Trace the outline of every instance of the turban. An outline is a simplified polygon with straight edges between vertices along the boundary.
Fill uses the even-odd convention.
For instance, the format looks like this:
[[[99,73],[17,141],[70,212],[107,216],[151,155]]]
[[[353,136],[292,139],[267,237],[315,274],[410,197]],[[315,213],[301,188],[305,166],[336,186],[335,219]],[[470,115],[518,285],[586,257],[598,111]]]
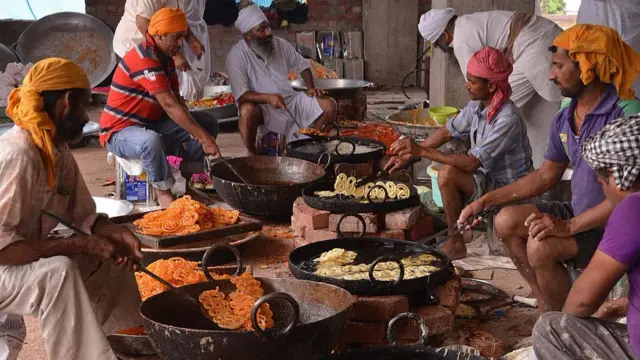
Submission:
[[[177,8],[163,8],[154,13],[152,17],[151,17],[148,29],[149,34],[153,36],[168,34],[166,33],[185,32],[188,30],[188,25],[187,18],[184,12]]]
[[[48,184],[51,189],[55,184],[55,160],[53,139],[56,132],[55,124],[44,109],[44,103],[41,92],[46,91],[74,89],[90,89],[90,83],[83,69],[69,60],[58,58],[48,58],[35,64],[26,75],[22,86],[11,91],[8,101],[7,114],[14,122],[18,126],[28,131],[31,135],[32,140],[39,150],[48,173]]]
[[[581,145],[581,155],[594,170],[608,170],[612,171],[616,186],[625,191],[630,189],[634,184],[637,179],[640,172],[640,116],[637,115],[626,118],[622,118],[610,123],[604,127],[597,133]]]
[[[497,86],[497,90],[493,97],[491,104],[491,108],[488,112],[488,120],[490,124],[503,104],[512,95],[512,90],[508,80],[513,68],[508,58],[500,51],[491,47],[486,47],[475,53],[470,59],[467,66],[467,70],[468,74],[485,79],[493,83]]]
[[[236,28],[243,34],[248,32],[255,27],[267,21],[267,19],[263,12],[258,6],[254,5],[250,5],[239,12],[238,17],[235,24]]]
[[[571,58],[579,64],[581,71],[581,79],[586,86],[596,78],[605,83],[615,84],[619,98],[633,99],[635,92],[630,88],[640,72],[640,55],[624,42],[617,31],[606,26],[579,24],[557,35],[553,43],[556,47],[567,50]]]
[[[424,39],[430,43],[434,43],[441,36],[449,22],[455,15],[455,11],[451,7],[446,9],[434,9],[429,11],[421,16],[418,26],[419,31]]]

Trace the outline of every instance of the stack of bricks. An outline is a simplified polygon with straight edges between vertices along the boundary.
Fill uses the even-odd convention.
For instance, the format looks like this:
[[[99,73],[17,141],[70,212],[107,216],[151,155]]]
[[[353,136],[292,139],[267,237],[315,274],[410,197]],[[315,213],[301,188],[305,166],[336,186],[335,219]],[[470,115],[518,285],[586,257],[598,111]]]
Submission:
[[[358,297],[354,304],[350,319],[347,323],[341,342],[341,347],[386,345],[388,344],[386,334],[389,321],[401,313],[412,312],[421,317],[427,324],[429,331],[429,336],[443,334],[452,329],[455,314],[460,302],[461,280],[457,275],[435,291],[440,303],[436,305],[430,305],[410,307],[408,296],[390,296]],[[407,320],[399,322],[393,332],[394,340],[404,342],[415,342],[420,339],[420,327],[413,321]]]
[[[422,205],[386,214],[359,214],[365,221],[365,236],[372,237],[388,238],[398,240],[416,241],[433,233],[433,222],[431,217],[425,213]],[[298,198],[293,206],[293,214],[291,223],[295,239],[296,247],[315,242],[338,238],[337,228],[339,220],[344,214],[335,214],[309,207],[302,198]],[[346,217],[340,225],[340,229],[345,236],[358,236],[362,231],[362,224],[356,217]]]

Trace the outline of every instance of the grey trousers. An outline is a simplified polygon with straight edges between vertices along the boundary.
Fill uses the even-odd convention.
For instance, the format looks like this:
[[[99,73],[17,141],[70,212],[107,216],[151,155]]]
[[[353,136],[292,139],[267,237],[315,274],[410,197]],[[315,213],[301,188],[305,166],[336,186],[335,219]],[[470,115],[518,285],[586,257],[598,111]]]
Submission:
[[[629,340],[627,325],[593,318],[579,318],[560,312],[551,312],[541,315],[533,330],[533,346],[537,360],[583,359],[588,360],[618,360],[635,359]]]

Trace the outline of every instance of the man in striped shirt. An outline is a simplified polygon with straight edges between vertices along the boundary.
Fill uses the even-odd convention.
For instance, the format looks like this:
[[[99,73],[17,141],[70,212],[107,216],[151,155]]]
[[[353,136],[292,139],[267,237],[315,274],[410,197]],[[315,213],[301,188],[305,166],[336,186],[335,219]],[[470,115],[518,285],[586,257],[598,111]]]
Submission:
[[[106,105],[100,121],[100,142],[118,157],[129,159],[140,159],[153,186],[161,206],[165,207],[174,200],[171,189],[175,181],[166,158],[167,155],[177,155],[189,161],[203,161],[205,154],[218,155],[219,151],[214,138],[219,130],[217,120],[207,113],[189,113],[180,97],[178,79],[172,57],[180,51],[187,32],[187,18],[182,10],[171,8],[163,8],[153,15],[143,42],[129,51],[122,59],[116,70]]]

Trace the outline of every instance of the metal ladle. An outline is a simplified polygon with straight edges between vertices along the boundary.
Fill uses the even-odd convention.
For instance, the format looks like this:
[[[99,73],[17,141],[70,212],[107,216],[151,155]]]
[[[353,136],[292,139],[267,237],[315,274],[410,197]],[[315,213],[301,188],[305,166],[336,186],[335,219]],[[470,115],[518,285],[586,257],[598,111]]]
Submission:
[[[248,185],[250,184],[240,173],[236,168],[229,163],[226,159],[221,156],[219,158],[221,162],[227,166],[244,184]],[[213,163],[216,158],[212,156],[206,156],[205,159],[205,170],[210,177],[211,170],[213,166]]]

